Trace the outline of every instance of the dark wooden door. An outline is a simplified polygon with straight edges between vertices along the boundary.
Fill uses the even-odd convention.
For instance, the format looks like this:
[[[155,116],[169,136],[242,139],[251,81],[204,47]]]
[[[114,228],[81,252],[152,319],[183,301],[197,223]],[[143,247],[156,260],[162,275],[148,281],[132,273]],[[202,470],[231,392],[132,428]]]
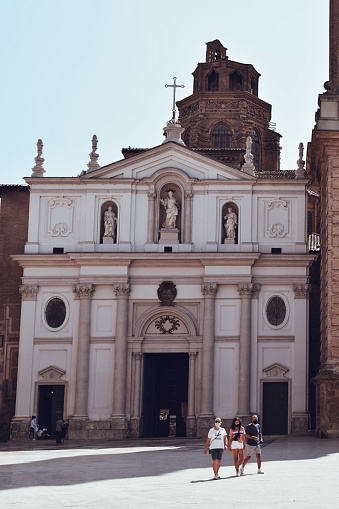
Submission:
[[[262,432],[266,435],[283,435],[288,434],[288,382],[263,382],[263,411]]]
[[[175,415],[176,432],[176,436],[186,436],[186,413],[188,398],[188,353],[171,353],[167,354],[144,354],[144,371],[142,425],[142,437],[169,437],[169,432],[170,416]]]
[[[40,385],[39,388],[38,413],[37,418],[40,429],[47,428],[47,432],[51,435],[51,438],[55,438],[55,429],[57,420],[64,417],[64,385]]]

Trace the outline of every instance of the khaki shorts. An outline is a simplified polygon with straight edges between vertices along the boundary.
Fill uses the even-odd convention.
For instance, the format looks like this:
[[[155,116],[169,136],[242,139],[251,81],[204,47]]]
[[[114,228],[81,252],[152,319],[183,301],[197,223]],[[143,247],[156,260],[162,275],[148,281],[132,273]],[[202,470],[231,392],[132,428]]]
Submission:
[[[248,445],[247,443],[245,452],[246,456],[251,457],[253,453],[254,451],[255,453],[256,454],[261,454],[261,450],[260,445],[254,446]]]

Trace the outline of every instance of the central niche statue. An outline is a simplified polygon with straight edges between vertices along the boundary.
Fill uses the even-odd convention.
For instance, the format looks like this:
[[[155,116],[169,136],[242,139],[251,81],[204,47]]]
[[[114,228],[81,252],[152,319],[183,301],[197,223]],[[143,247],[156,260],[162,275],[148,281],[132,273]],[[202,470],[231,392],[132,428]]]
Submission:
[[[228,213],[224,216],[225,221],[224,225],[226,233],[226,238],[229,239],[235,239],[236,230],[237,226],[237,216],[233,211],[232,207],[230,205],[228,208]]]
[[[113,242],[115,239],[115,229],[117,222],[117,218],[113,210],[112,211],[112,206],[108,206],[108,210],[105,211],[104,216],[104,237],[113,239]]]
[[[166,213],[166,218],[162,225],[163,228],[176,228],[176,221],[178,214],[178,205],[176,200],[174,197],[174,189],[169,189],[165,192],[167,192],[168,197],[164,199],[160,199],[160,203],[162,204],[165,209]]]

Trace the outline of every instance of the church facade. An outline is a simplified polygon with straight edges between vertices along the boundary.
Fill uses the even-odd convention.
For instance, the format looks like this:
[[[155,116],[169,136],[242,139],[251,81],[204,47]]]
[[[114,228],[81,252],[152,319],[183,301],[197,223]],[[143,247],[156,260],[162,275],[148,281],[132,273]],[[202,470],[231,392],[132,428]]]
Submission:
[[[245,418],[254,412],[260,413],[264,434],[305,434],[308,428],[308,292],[309,268],[315,256],[308,254],[306,238],[307,184],[302,160],[298,171],[279,171],[279,135],[270,129],[270,108],[256,97],[258,73],[232,64],[229,71],[218,40],[208,45],[208,56],[214,51],[209,73],[201,80],[211,88],[203,92],[196,83],[193,97],[178,103],[181,124],[174,118],[165,126],[165,143],[148,150],[125,149],[125,159],[100,168],[94,136],[89,168],[77,177],[45,178],[41,142],[32,177],[25,179],[30,188],[29,228],[25,252],[12,257],[23,268],[20,343],[16,408],[12,426],[13,439],[26,438],[29,416],[36,415],[40,425],[53,431],[56,420],[62,416],[69,420],[69,438],[121,439],[126,437],[175,436],[204,436],[216,414],[228,424],[237,414]],[[201,140],[197,119],[186,120],[208,100],[207,93],[214,95],[210,107],[215,109],[216,94],[222,93],[219,116],[209,126],[211,137]],[[259,106],[268,113],[253,122],[234,113],[230,116],[221,105],[231,99],[241,107]],[[227,71],[231,76],[232,90],[217,89]],[[216,68],[221,65],[224,69],[219,76]],[[186,111],[193,99],[197,105]]]

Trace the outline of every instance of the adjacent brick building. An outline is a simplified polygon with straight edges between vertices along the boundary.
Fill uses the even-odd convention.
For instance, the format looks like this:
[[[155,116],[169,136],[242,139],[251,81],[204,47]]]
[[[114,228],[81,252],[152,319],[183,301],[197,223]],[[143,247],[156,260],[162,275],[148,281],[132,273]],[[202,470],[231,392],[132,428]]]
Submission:
[[[21,299],[18,288],[21,283],[22,269],[16,262],[11,259],[12,254],[23,253],[27,239],[29,194],[28,185],[0,185],[0,192],[0,440],[8,440],[10,433],[10,423],[15,411],[16,386],[19,340]]]

